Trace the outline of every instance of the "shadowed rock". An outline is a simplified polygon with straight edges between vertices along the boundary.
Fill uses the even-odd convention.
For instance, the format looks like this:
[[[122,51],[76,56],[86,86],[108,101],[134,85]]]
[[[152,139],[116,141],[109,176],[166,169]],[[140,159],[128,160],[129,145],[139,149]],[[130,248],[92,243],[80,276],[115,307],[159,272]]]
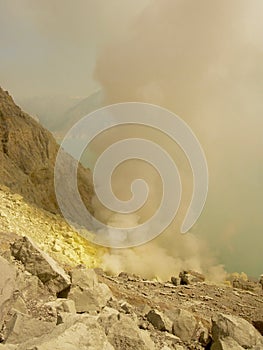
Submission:
[[[67,288],[70,284],[70,277],[65,272],[58,264],[57,262],[44,252],[40,250],[37,246],[31,239],[27,237],[23,237],[22,239],[16,241],[12,244],[10,249],[13,256],[18,260],[22,262],[26,270],[30,272],[33,275],[37,276],[41,281],[52,292],[56,294],[62,291]]]

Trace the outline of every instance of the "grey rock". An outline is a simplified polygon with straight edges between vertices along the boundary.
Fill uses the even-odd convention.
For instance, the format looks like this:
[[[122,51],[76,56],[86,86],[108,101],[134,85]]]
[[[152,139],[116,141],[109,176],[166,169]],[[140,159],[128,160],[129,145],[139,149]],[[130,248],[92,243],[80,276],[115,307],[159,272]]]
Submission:
[[[27,307],[25,302],[23,298],[19,295],[18,296],[15,301],[12,305],[12,310],[15,310],[21,313],[26,314],[28,313]]]
[[[108,329],[116,322],[120,319],[120,315],[119,312],[115,309],[106,306],[101,312],[99,315],[98,320],[98,322],[102,325],[106,332],[107,333],[108,333]]]
[[[181,278],[177,277],[172,276],[171,279],[172,284],[176,286],[180,285],[181,280],[179,279]]]
[[[156,348],[153,342],[147,332],[139,329],[134,321],[133,321],[127,316],[121,314],[119,320],[113,323],[111,327],[109,328],[107,336],[110,342],[113,346],[115,350],[134,350],[132,349],[141,350],[152,350]]]
[[[112,298],[112,294],[109,288],[106,284],[100,283],[98,282],[97,275],[92,269],[87,269],[82,266],[78,266],[77,268],[71,271],[71,286],[68,298],[75,302],[76,310],[78,312],[91,312],[95,313],[101,310],[102,307],[106,306],[107,302]]]
[[[75,302],[72,300],[67,299],[63,298],[60,298],[50,302],[45,303],[45,306],[49,307],[50,309],[55,311],[55,313],[61,313],[63,312],[75,314],[76,312]]]
[[[15,284],[16,276],[16,271],[14,267],[6,260],[0,256],[0,329],[1,329],[4,319],[11,306],[14,301],[14,294],[16,287],[16,282]]]
[[[139,306],[138,309],[139,313],[143,316],[145,316],[151,311],[151,307],[150,306],[146,304],[143,304]]]
[[[43,284],[47,286],[50,291],[57,294],[67,288],[70,284],[70,278],[65,272],[57,263],[54,259],[53,259],[47,254],[38,248],[36,244],[28,237],[23,237],[23,238],[14,242],[11,246],[11,252],[14,257],[18,260],[22,262],[26,270],[30,272],[31,274],[37,276],[41,280]]]
[[[121,310],[127,314],[131,314],[133,313],[133,309],[132,305],[131,305],[125,301],[120,301],[120,306]]]
[[[78,286],[83,289],[88,288],[94,288],[99,284],[98,279],[96,272],[92,269],[87,269],[84,265],[80,265],[70,271],[70,274],[72,286]]]
[[[225,337],[227,338],[217,340],[217,341],[212,344],[211,350],[243,350],[244,348],[239,345],[235,340],[229,337]]]
[[[235,278],[234,280],[233,278],[232,284],[233,288],[241,289],[243,290],[254,291],[258,289],[258,283],[252,281],[241,279],[243,278]]]
[[[221,313],[212,319],[212,337],[214,341],[222,340],[227,337],[229,337],[236,341],[239,345],[245,348],[250,348],[256,345],[260,342],[262,338],[259,332],[246,320],[236,316],[223,314]]]
[[[88,349],[93,350],[115,350],[108,340],[103,329],[99,324],[95,318],[89,315],[75,315],[68,314],[64,323],[59,325],[49,334],[37,339],[33,339],[19,346],[16,350],[84,350]]]
[[[177,336],[183,341],[189,341],[195,338],[197,327],[198,322],[192,313],[186,310],[182,309],[174,309],[176,310],[172,310],[167,313],[168,317],[172,320],[173,324],[172,330],[173,334]]]
[[[184,271],[180,272],[179,276],[181,280],[180,282],[182,285],[186,285],[193,284],[200,282],[204,282],[205,281],[205,277],[203,274],[190,270],[186,270],[188,271]]]
[[[40,296],[43,297],[48,294],[46,289],[42,282],[39,279],[39,278],[26,271],[22,272],[18,270],[18,273],[16,281],[17,287],[20,292],[22,297],[26,300],[39,299]]]
[[[171,333],[172,333],[173,322],[163,313],[159,311],[155,310],[151,310],[146,316],[148,321],[157,329],[161,331],[167,331]]]
[[[10,344],[19,344],[24,342],[30,339],[39,337],[45,334],[49,334],[55,327],[55,322],[48,322],[40,320],[18,312],[16,311],[6,325],[5,338],[5,343]]]

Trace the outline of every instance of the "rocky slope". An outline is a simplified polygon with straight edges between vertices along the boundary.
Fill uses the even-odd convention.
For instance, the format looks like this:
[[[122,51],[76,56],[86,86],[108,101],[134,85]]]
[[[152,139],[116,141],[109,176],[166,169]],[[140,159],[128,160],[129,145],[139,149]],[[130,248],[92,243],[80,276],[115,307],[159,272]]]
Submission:
[[[1,165],[0,184],[4,184],[17,193],[21,194],[27,201],[47,210],[55,213],[59,212],[55,196],[53,175],[56,156],[59,147],[52,135],[32,118],[21,110],[14,102],[12,98],[7,92],[0,88],[0,161]],[[93,192],[91,176],[90,172],[79,165],[78,181],[79,189],[84,202],[90,211],[92,211],[91,203],[91,199]],[[71,202],[69,198],[68,206]]]
[[[232,281],[235,288],[229,285],[215,285],[205,282],[204,276],[197,273],[181,273],[165,283],[145,279],[125,273],[115,276],[110,275],[99,269],[101,256],[104,250],[90,244],[69,226],[61,217],[26,203],[21,196],[2,186],[0,192],[0,327],[1,331],[0,346],[3,350],[45,350],[54,349],[61,350],[94,349],[122,350],[135,349],[149,350],[224,349],[262,349],[261,338],[259,332],[263,333],[263,294],[261,285],[256,282],[248,282],[238,279]]]
[[[25,201],[21,195],[13,193],[6,187],[0,185],[0,252],[4,252],[9,247],[9,243],[16,237],[25,235],[31,238],[46,252],[57,259],[63,267],[70,266],[75,266],[78,264],[84,264],[88,267],[95,267],[99,265],[100,257],[105,249],[92,245],[69,226],[61,216],[49,212],[45,210],[29,204]]]
[[[252,324],[253,320],[257,319],[256,327],[262,326],[262,292],[261,287],[252,292],[206,284],[189,279],[187,285],[176,285],[172,282],[162,283],[146,280],[124,273],[117,277],[109,276],[99,269],[93,270],[81,265],[66,271],[55,261],[45,253],[29,238],[25,237],[13,241],[0,259],[0,269],[1,273],[0,286],[1,290],[0,301],[1,342],[0,349],[7,350],[82,350],[86,349],[101,350],[164,350],[209,349],[214,350],[231,349],[236,350],[249,349],[258,350],[263,349],[263,338],[260,333]]]
[[[231,280],[232,284],[215,285],[207,283],[203,275],[190,271],[184,271],[179,275],[164,283],[147,280],[124,272],[117,276],[112,276],[99,269],[101,256],[105,250],[92,245],[69,226],[60,215],[56,202],[53,183],[53,170],[58,147],[50,133],[18,108],[9,95],[0,89],[0,159],[1,163],[0,190],[0,350],[127,350],[131,349],[142,350],[196,350],[207,349],[216,350],[263,349],[263,298],[262,283],[247,281],[238,277]],[[89,172],[80,166],[79,171],[79,187],[86,205],[90,207],[92,188]]]

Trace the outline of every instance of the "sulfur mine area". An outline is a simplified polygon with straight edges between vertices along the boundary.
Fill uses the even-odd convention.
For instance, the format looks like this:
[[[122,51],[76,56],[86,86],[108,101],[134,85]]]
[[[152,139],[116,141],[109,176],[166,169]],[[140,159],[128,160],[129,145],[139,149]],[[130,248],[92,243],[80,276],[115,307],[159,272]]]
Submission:
[[[131,350],[199,350],[203,349],[220,350],[263,349],[263,278],[250,279],[244,274],[228,274],[219,267],[215,266],[209,270],[202,269],[202,262],[197,272],[193,269],[202,254],[202,249],[198,253],[193,250],[194,238],[190,238],[186,245],[196,259],[190,260],[187,255],[167,258],[166,251],[152,244],[147,249],[127,250],[123,254],[92,244],[67,223],[60,214],[54,191],[53,177],[54,167],[58,146],[51,134],[18,107],[7,92],[0,88],[0,160],[1,164],[0,183],[0,350]],[[79,165],[78,181],[79,190],[86,205],[92,213],[93,189],[89,170]],[[137,262],[146,262],[143,270]],[[219,278],[212,281],[211,275]],[[183,242],[179,243],[184,251]]]

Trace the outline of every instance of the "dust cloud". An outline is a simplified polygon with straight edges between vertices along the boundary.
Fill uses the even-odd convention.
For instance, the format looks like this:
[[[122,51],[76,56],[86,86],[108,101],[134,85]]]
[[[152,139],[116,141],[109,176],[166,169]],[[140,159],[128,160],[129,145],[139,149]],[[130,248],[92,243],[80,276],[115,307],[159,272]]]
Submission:
[[[210,272],[214,279],[222,275],[222,264],[230,271],[245,272],[256,277],[262,273],[263,259],[262,251],[263,241],[262,231],[263,225],[262,207],[263,189],[262,185],[263,173],[263,106],[262,102],[263,80],[263,24],[262,20],[263,2],[259,0],[163,0],[114,0],[109,2],[105,0],[51,1],[15,0],[11,2],[0,2],[0,25],[1,55],[0,82],[15,97],[53,96],[62,95],[77,97],[84,97],[101,88],[105,97],[104,104],[131,101],[149,102],[169,109],[186,121],[199,139],[207,157],[210,180],[208,198],[204,211],[191,232],[184,236],[180,235],[179,228],[190,200],[192,188],[191,170],[181,150],[168,139],[152,130],[136,128],[132,130],[119,129],[96,140],[91,147],[98,156],[108,144],[122,138],[135,136],[148,138],[158,143],[171,154],[179,168],[183,183],[183,198],[179,213],[169,229],[158,238],[144,246],[128,250],[113,251],[104,256],[104,267],[116,272],[125,269],[136,273],[166,278],[184,268],[192,268],[202,272]],[[147,205],[133,217],[124,219],[109,212],[94,198],[96,216],[115,225],[121,222],[129,225],[146,220],[158,206],[160,198],[160,178],[151,170],[135,163],[117,170],[113,177],[113,189],[118,197],[128,199],[131,179],[144,176],[152,191]]]
[[[160,105],[173,111],[188,123],[199,139],[207,156],[210,178],[209,194],[205,210],[191,233],[180,237],[178,222],[183,216],[179,214],[174,224],[161,236],[147,245],[127,251],[115,251],[105,257],[105,266],[112,270],[130,270],[140,274],[166,276],[183,268],[191,268],[204,272],[216,265],[212,257],[218,257],[230,271],[245,271],[252,275],[259,275],[262,271],[262,229],[263,223],[261,214],[263,162],[262,114],[263,110],[261,93],[263,85],[263,25],[259,15],[263,9],[262,1],[212,1],[207,0],[195,1],[179,1],[167,0],[152,2],[137,19],[125,38],[110,44],[101,49],[96,64],[95,76],[103,87],[107,103],[113,103],[129,101],[142,101]],[[182,160],[172,146],[168,149],[174,158],[182,165]],[[190,174],[186,172],[185,189],[187,193],[191,187]],[[113,186],[126,176],[135,167],[129,166],[125,175],[113,180]],[[165,146],[170,141],[163,141],[163,136],[157,137],[157,142]],[[146,138],[153,132],[145,131],[140,134]],[[126,137],[130,133],[120,132],[119,137]],[[188,206],[186,197],[183,207]],[[222,277],[220,264],[218,273]],[[215,266],[213,275],[217,274]],[[180,170],[184,170],[184,166],[180,166]]]

